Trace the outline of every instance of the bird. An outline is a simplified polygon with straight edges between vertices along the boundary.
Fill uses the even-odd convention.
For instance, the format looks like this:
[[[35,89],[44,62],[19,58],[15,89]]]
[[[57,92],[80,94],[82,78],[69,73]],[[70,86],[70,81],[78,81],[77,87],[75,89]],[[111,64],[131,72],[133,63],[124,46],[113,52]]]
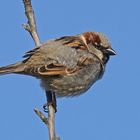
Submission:
[[[86,92],[97,80],[101,79],[104,74],[107,63],[111,55],[116,55],[116,52],[112,49],[111,44],[108,38],[103,33],[99,32],[83,32],[83,33],[71,36],[65,36],[54,39],[49,40],[41,44],[41,46],[35,48],[25,53],[24,57],[23,55],[24,60],[18,62],[7,66],[0,67],[0,75],[9,74],[13,73],[16,74],[21,74],[35,77],[41,81],[41,87],[45,90],[48,102],[51,103],[53,102],[56,107],[56,97],[71,97],[78,96]]]

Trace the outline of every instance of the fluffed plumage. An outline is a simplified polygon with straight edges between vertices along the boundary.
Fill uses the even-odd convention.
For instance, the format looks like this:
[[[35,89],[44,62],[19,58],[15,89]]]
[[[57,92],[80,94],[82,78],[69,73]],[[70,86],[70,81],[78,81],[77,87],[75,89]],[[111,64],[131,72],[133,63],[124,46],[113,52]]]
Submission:
[[[41,86],[47,91],[55,92],[57,96],[61,97],[65,97],[79,95],[84,92],[88,90],[91,86],[95,82],[102,77],[105,70],[106,64],[108,62],[110,55],[116,55],[115,51],[112,49],[110,44],[107,38],[102,33],[94,32],[86,32],[80,35],[72,36],[66,36],[56,39],[50,40],[44,43],[39,47],[32,50],[28,52],[24,55],[25,60],[16,63],[11,65],[0,68],[0,75],[12,73],[29,75],[41,79]]]

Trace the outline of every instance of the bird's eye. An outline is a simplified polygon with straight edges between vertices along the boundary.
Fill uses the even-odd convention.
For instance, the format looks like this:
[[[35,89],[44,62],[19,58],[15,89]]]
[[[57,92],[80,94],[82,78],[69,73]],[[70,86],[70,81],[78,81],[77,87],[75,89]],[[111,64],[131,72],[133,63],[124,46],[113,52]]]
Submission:
[[[95,43],[95,48],[100,49],[104,46],[102,45],[104,44],[100,43],[95,42],[94,45]]]
[[[98,45],[103,46],[103,44],[101,43]]]

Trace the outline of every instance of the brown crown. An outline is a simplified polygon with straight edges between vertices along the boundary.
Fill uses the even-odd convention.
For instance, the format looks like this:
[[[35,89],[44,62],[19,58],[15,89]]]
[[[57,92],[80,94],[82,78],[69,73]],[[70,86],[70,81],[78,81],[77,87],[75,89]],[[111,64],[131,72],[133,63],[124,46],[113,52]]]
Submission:
[[[99,36],[99,35],[94,32],[86,32],[84,33],[83,34],[83,35],[85,38],[87,44],[92,43],[94,46],[96,43],[99,44],[101,43],[101,40]]]

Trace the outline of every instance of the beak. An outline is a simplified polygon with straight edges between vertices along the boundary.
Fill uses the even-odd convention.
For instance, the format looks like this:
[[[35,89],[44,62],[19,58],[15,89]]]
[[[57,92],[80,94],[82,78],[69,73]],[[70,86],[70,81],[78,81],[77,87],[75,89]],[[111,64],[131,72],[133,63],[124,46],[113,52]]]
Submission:
[[[107,54],[112,55],[116,55],[116,52],[111,48],[107,48],[109,49],[106,49]]]

